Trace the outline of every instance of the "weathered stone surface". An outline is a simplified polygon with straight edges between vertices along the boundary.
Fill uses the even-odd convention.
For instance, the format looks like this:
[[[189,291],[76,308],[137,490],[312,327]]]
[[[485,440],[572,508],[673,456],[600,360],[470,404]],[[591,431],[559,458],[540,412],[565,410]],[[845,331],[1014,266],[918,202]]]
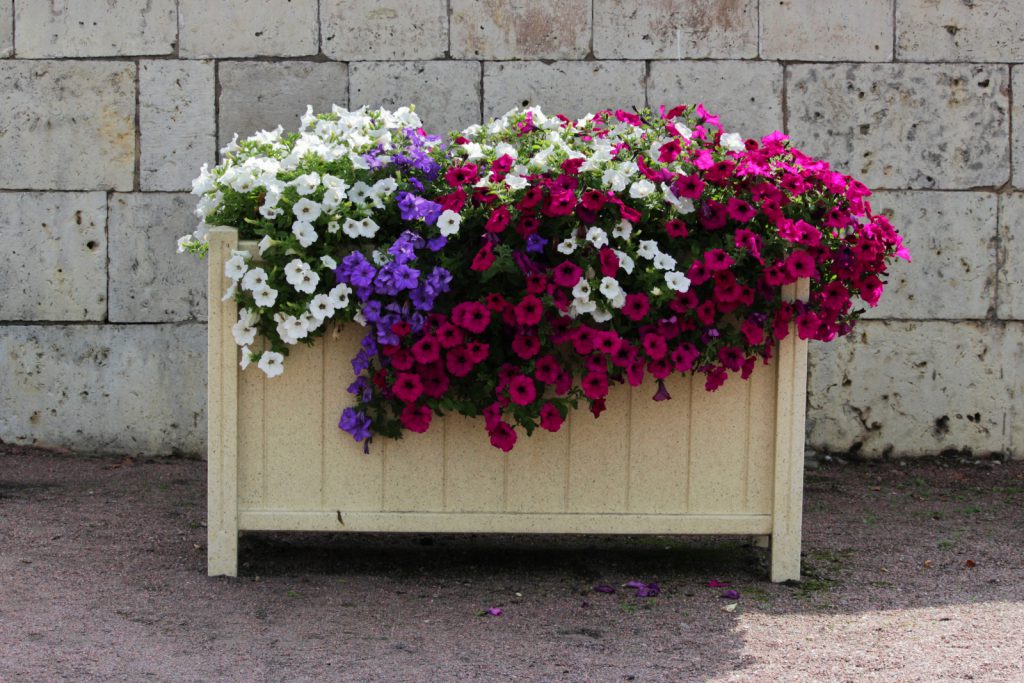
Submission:
[[[275,56],[300,56],[317,54],[319,36],[317,0],[232,0],[228,2],[211,2],[207,0],[179,0],[180,57],[196,58]]]
[[[10,57],[13,52],[13,6],[9,3],[4,3],[0,5],[0,58]]]
[[[1002,185],[1009,177],[1008,68],[996,65],[926,65],[922,64],[820,65],[790,65],[787,89],[789,133],[805,152],[824,157],[872,187],[896,189],[955,189]]]
[[[642,106],[645,102],[644,83],[645,71],[644,62],[624,61],[620,62],[484,62],[484,119],[500,116],[515,107],[538,105],[549,114],[561,113],[570,116],[581,116],[604,108]]]
[[[878,307],[868,310],[867,317],[917,319],[983,319],[989,315],[995,304],[997,209],[997,196],[991,193],[907,191],[878,193],[870,200],[875,211],[885,211],[903,235],[913,258],[911,263],[899,261],[892,267],[885,292]]]
[[[206,327],[200,323],[177,325],[86,325],[14,326],[0,327],[0,357],[4,358],[5,377],[0,386],[0,437],[5,442],[65,447],[79,451],[154,455],[176,453],[198,454],[205,451]]]
[[[759,137],[783,128],[782,94],[783,90],[783,67],[777,63],[741,61],[656,61],[651,63],[647,86],[647,99],[650,106],[703,103],[708,110],[719,115],[726,130],[739,132],[745,137]]]
[[[853,452],[873,458],[890,454],[913,456],[935,454],[951,449],[985,453],[1002,453],[1021,446],[1016,418],[1021,409],[1014,402],[1018,392],[1024,328],[1018,324],[970,322],[906,322],[862,321],[852,335],[827,344],[811,343],[808,412],[808,447],[825,452]]]
[[[590,52],[592,8],[590,0],[566,0],[556,3],[538,1],[522,2],[513,0],[451,0],[451,54],[457,58],[499,60],[532,59],[569,59],[585,57]]]
[[[1001,262],[998,291],[998,317],[1002,319],[1024,320],[1024,194],[1017,193],[1000,196],[1000,234]]]
[[[647,2],[622,2],[618,0],[594,0],[594,26],[593,49],[595,57],[601,59],[756,58],[758,46],[757,24],[758,0],[659,0]]]
[[[891,61],[893,53],[893,26],[892,9],[894,0],[861,0],[855,3],[844,0],[774,0],[760,4],[760,49],[762,58],[793,60],[846,61]]]
[[[76,0],[72,2],[42,2],[38,0],[15,0],[15,21],[18,56],[24,58],[119,56],[138,55],[165,55],[174,53],[178,30],[176,0]]]
[[[273,129],[279,124],[292,131],[297,130],[307,105],[312,105],[315,111],[330,111],[331,105],[348,106],[348,68],[344,63],[288,62],[226,62],[219,65],[220,98],[219,105],[219,144],[224,145],[237,132],[242,138],[262,129]]]
[[[216,125],[214,71],[213,62],[163,60],[141,62],[139,77],[139,113],[141,146],[140,169],[140,189],[169,191],[190,189],[192,180],[204,162],[213,161],[216,150],[215,129]]]
[[[444,57],[448,49],[448,13],[446,0],[321,0],[322,52],[332,59],[348,61],[375,60],[402,60],[435,59]]]
[[[198,220],[193,213],[196,198],[186,193],[113,194],[109,208],[109,297],[109,321],[114,322],[170,322],[206,319],[206,262],[186,254],[176,254],[176,238],[193,231]]]
[[[1013,186],[1019,189],[1024,189],[1024,97],[1018,96],[1013,99],[1012,120],[1016,126],[1012,134],[1013,180]],[[1012,70],[1012,88],[1015,93],[1024,93],[1024,66],[1014,66]]]
[[[481,92],[481,67],[477,61],[427,61],[423,62],[359,62],[351,64],[350,81],[350,95],[352,108],[363,106],[393,108],[414,103],[427,131],[436,134],[443,135],[452,130],[460,130],[472,124],[480,122]]]
[[[5,256],[0,262],[0,320],[14,321],[55,320],[67,321],[102,320],[106,313],[107,302],[106,243],[105,229],[107,208],[105,193],[66,193],[0,192],[0,231],[5,241]]]
[[[897,0],[896,5],[896,56],[898,60],[919,61],[951,61],[1006,62],[1024,61],[1024,42],[1021,38],[1021,28],[1024,24],[1024,4],[1017,0],[987,0],[980,2],[969,0]]]
[[[135,151],[135,64],[111,61],[96,62],[82,61],[67,62],[7,60],[0,63],[0,160],[0,188],[61,190],[132,189]]]

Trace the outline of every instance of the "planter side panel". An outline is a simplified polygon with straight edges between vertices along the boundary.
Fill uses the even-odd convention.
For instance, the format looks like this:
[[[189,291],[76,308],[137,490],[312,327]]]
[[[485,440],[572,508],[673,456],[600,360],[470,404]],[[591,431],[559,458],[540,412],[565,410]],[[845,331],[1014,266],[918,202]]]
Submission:
[[[759,366],[749,382],[733,377],[714,394],[704,391],[702,378],[673,377],[666,383],[673,401],[651,402],[656,385],[612,388],[607,410],[597,421],[583,408],[572,414],[560,433],[537,432],[531,437],[521,436],[514,450],[506,455],[491,447],[480,420],[454,416],[437,419],[426,434],[410,434],[400,440],[376,439],[367,453],[337,426],[338,416],[355,399],[344,390],[353,379],[350,360],[364,330],[352,324],[310,346],[293,348],[282,376],[267,381],[253,368],[239,374],[239,503],[247,511],[558,513],[771,514],[777,365]]]

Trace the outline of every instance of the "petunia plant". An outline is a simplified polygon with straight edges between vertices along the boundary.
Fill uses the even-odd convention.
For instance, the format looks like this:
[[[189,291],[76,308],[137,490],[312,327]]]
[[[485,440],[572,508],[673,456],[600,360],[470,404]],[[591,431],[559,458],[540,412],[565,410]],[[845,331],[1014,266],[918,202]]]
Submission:
[[[239,251],[224,265],[241,310],[234,331],[244,367],[253,361],[270,377],[281,373],[289,347],[315,338],[330,320],[364,325],[367,332],[353,360],[355,405],[342,413],[339,426],[359,441],[428,430],[434,416],[453,412],[480,417],[493,445],[508,452],[522,432],[560,429],[570,409],[583,402],[598,417],[612,384],[639,386],[650,375],[657,383],[654,400],[670,399],[663,380],[673,373],[701,373],[707,390],[716,390],[732,372],[746,379],[795,324],[800,337],[827,341],[850,332],[863,307],[877,305],[888,268],[895,257],[910,258],[890,222],[872,211],[865,185],[796,150],[778,131],[757,141],[723,129],[717,118],[700,105],[637,111],[607,110],[575,120],[527,108],[441,139],[425,134],[413,109],[305,114],[299,133],[265,132],[225,148],[223,162],[195,181],[202,223],[196,234],[182,238],[178,249],[202,252],[205,224],[235,225],[244,238],[259,240],[259,257]],[[782,287],[805,277],[811,283],[808,301],[783,301]],[[253,350],[257,335],[265,339],[263,351]]]

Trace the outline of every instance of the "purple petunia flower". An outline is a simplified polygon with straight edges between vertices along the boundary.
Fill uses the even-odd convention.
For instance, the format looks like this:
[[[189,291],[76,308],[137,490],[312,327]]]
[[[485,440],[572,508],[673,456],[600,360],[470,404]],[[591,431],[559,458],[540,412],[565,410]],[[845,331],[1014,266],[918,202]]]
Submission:
[[[532,233],[527,237],[525,250],[529,253],[543,253],[545,247],[550,241],[535,233]]]
[[[349,407],[343,411],[339,421],[339,428],[351,434],[356,441],[362,441],[369,439],[372,422],[369,416],[353,408]]]

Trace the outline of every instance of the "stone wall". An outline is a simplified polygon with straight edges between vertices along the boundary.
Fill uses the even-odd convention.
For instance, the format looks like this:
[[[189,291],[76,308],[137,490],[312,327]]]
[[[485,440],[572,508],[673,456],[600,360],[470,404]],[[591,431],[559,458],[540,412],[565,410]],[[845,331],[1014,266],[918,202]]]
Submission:
[[[746,137],[783,129],[803,147],[879,189],[876,207],[890,207],[916,259],[896,269],[883,303],[847,340],[813,345],[808,419],[810,447],[870,455],[921,455],[953,449],[1024,456],[1024,407],[1016,401],[1024,374],[1024,133],[1024,97],[1012,95],[1024,89],[1024,3],[1014,0],[643,0],[224,0],[78,0],[64,3],[0,0],[0,225],[7,256],[0,261],[0,440],[129,453],[201,452],[204,448],[205,293],[202,265],[174,254],[174,238],[192,228],[190,178],[233,133],[296,123],[305,105],[394,105],[415,101],[431,130],[461,127],[529,102],[574,115],[601,107],[703,101]]]

